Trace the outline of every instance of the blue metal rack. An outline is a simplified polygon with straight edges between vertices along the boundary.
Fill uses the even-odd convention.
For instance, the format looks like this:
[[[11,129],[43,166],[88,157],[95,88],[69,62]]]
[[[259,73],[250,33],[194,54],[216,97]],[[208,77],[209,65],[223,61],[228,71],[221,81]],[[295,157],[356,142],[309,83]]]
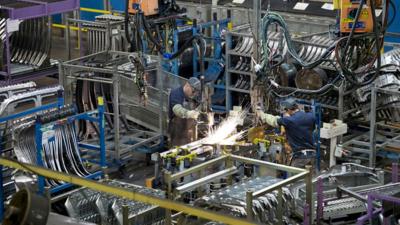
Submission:
[[[68,123],[74,124],[75,121],[80,120],[86,120],[94,123],[98,123],[99,129],[99,146],[82,143],[78,143],[79,147],[98,152],[100,156],[100,161],[95,161],[91,160],[91,162],[99,165],[103,169],[107,167],[106,157],[105,142],[104,107],[102,98],[99,99],[98,109],[93,111],[67,117],[53,122],[42,124],[37,120],[35,124],[35,137],[37,153],[37,162],[39,166],[43,166],[42,156],[43,152],[42,146],[43,130],[46,129],[53,129],[58,125]],[[60,109],[64,104],[64,99],[60,93],[57,102],[37,107],[15,114],[0,118],[0,123],[4,123],[13,120],[24,117],[47,110],[54,109]],[[3,167],[0,165],[0,180],[1,184],[0,189],[0,220],[2,220],[4,215],[4,200],[3,177]],[[74,185],[67,183],[62,185],[57,186],[50,189],[50,193],[56,193],[66,189]],[[44,193],[45,183],[45,178],[39,175],[38,180],[39,193]],[[90,179],[100,178],[103,174],[101,170],[84,177]],[[4,150],[0,148],[0,153]],[[83,159],[84,161],[90,159]]]

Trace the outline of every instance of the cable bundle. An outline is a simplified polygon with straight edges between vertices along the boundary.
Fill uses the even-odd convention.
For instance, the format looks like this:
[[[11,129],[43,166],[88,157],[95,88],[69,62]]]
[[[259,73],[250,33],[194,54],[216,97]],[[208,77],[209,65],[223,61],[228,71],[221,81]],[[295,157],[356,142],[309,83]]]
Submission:
[[[284,37],[286,42],[287,48],[289,53],[296,62],[301,66],[305,68],[313,68],[317,66],[324,61],[326,61],[326,58],[330,55],[334,48],[334,45],[330,46],[324,53],[321,58],[311,62],[307,62],[302,59],[297,52],[290,35],[287,25],[282,16],[276,13],[272,12],[268,12],[262,19],[261,40],[263,55],[262,55],[264,63],[263,68],[265,68],[271,57],[270,54],[271,52],[269,46],[269,28],[272,24],[276,24],[282,29]]]

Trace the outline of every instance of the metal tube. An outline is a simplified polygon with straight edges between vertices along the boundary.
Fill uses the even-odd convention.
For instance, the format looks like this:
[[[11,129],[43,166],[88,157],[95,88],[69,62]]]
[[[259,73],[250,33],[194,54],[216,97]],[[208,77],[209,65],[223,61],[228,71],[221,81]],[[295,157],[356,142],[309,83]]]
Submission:
[[[66,36],[65,38],[67,51],[67,59],[70,60],[71,60],[72,56],[71,58],[70,40],[70,25],[68,17],[69,17],[67,13],[63,15],[65,15],[66,30],[65,28],[65,32]]]
[[[226,107],[226,111],[230,110],[231,109],[231,105],[232,103],[230,94],[231,92],[229,86],[230,88],[231,82],[231,73],[227,70],[229,69],[225,69],[225,79],[226,77],[225,86],[225,92],[226,98],[225,96]],[[226,46],[225,48],[227,53],[231,50],[232,46],[232,35],[229,33],[227,33],[226,36]],[[226,56],[226,65],[231,65],[231,58],[230,54],[227,54]]]
[[[306,202],[308,206],[308,209],[310,221],[309,224],[312,224],[313,217],[312,212],[314,211],[312,211],[314,207],[313,206],[313,195],[312,178],[312,167],[307,165],[306,168],[309,172],[306,176]]]
[[[253,191],[251,190],[247,190],[246,195],[246,207],[247,219],[250,221],[254,220],[253,219]]]
[[[185,184],[181,186],[174,188],[179,192],[186,192],[194,190],[194,189],[210,182],[217,179],[231,175],[237,172],[237,168],[234,166],[229,168],[228,168],[209,175],[193,181]]]
[[[277,209],[277,213],[278,225],[282,225],[284,224],[283,221],[283,197],[282,188],[279,188],[278,191],[277,198],[278,202]]]
[[[303,221],[303,225],[311,225],[310,220],[309,210],[310,208],[308,204],[306,203],[305,202],[303,209],[304,207]]]
[[[6,20],[5,28],[6,40],[6,63],[7,71],[6,69],[7,75],[7,82],[10,82],[11,80],[11,67],[10,69],[11,61],[10,44],[8,28],[8,20]]]
[[[397,183],[399,179],[399,164],[397,163],[393,163],[392,166],[392,183]]]
[[[254,192],[254,197],[256,198],[265,194],[281,188],[290,184],[294,182],[305,178],[307,179],[307,176],[310,174],[307,172],[302,172],[304,173],[297,174],[293,176],[274,184],[270,186]]]
[[[261,15],[261,0],[253,0],[253,9],[254,17],[253,26],[255,38],[253,47],[254,49],[253,56],[257,63],[258,61],[259,63],[259,58],[260,54],[259,50],[258,45],[260,38],[259,30]]]
[[[373,168],[375,167],[376,153],[376,117],[377,97],[377,90],[375,86],[373,85],[371,88],[371,101],[370,120],[370,146],[369,163],[369,167]]]
[[[317,221],[317,225],[321,224],[321,220],[323,219],[323,208],[324,204],[323,193],[323,182],[321,178],[318,178],[317,183],[317,216],[316,214]]]
[[[280,170],[292,173],[296,173],[297,174],[307,172],[307,170],[299,168],[289,166],[278,164],[273,163],[260,160],[247,158],[242,156],[232,155],[231,156],[234,161],[239,161],[250,164],[264,166],[277,170]]]
[[[125,203],[122,207],[123,224],[124,225],[129,225],[129,210],[128,205],[125,205]]]
[[[172,182],[171,173],[172,172],[168,171],[164,173],[164,179],[167,185],[167,198],[171,200],[173,200],[172,186]],[[166,219],[165,221],[166,225],[172,225],[172,213],[170,209],[166,209]]]
[[[159,86],[159,99],[160,97],[159,106],[159,131],[162,137],[162,141],[163,141],[164,133],[164,118],[163,114],[164,102],[163,98],[164,96],[164,88],[163,83],[164,81],[162,71],[162,62],[161,62],[163,58],[161,54],[159,52],[159,57],[157,69],[157,82]]]
[[[225,167],[227,167],[228,168],[233,166],[233,162],[231,158],[231,157],[228,156],[225,160]],[[232,185],[232,175],[229,175],[227,179],[227,183],[228,185]]]
[[[228,155],[224,155],[224,156],[219,157],[208,161],[204,163],[197,165],[186,170],[179,172],[175,174],[171,175],[171,180],[175,180],[180,179],[180,178],[191,174],[196,172],[213,165],[228,158]]]
[[[78,36],[78,48],[80,53],[80,57],[81,57],[85,54],[83,50],[82,43],[82,24],[80,23],[78,23],[78,28],[77,32]],[[80,19],[81,15],[79,10],[78,9],[76,15],[77,19]]]
[[[113,82],[110,78],[110,80],[102,79],[97,79],[87,78],[79,77],[69,76],[65,76],[70,79],[80,80],[93,82],[102,83],[109,84],[113,84]]]
[[[112,32],[110,26],[110,22],[108,18],[107,20],[105,32],[105,47],[106,51],[112,50],[111,49],[112,47],[111,42],[111,38]]]
[[[114,136],[115,156],[117,161],[121,160],[120,159],[120,122],[119,103],[119,92],[120,84],[119,75],[115,73],[113,75],[113,101],[114,121]],[[114,70],[116,71],[118,67],[114,66]]]

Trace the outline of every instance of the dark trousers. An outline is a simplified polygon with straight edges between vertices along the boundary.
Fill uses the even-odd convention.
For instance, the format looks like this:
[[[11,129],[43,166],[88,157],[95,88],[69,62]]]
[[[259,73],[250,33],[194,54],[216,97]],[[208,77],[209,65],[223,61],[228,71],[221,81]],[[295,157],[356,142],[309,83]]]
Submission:
[[[184,119],[177,117],[173,117],[169,123],[169,127],[170,141],[171,147],[184,145],[189,143],[195,141],[196,137],[196,121],[193,119]]]

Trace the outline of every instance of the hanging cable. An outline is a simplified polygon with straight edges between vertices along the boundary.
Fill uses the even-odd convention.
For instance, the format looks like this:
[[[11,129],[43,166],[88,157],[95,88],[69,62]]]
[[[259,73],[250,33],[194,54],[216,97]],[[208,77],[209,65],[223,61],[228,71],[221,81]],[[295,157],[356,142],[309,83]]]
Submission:
[[[296,62],[305,68],[313,68],[319,65],[325,59],[329,56],[334,49],[335,45],[329,46],[326,51],[322,54],[321,58],[313,62],[304,62],[298,54],[292,41],[287,25],[282,16],[276,13],[272,12],[268,12],[262,19],[262,29],[261,38],[262,42],[263,58],[264,58],[262,67],[265,68],[269,61],[269,55],[270,51],[268,45],[268,30],[271,24],[275,24],[279,26],[282,30],[285,38],[289,53]]]

